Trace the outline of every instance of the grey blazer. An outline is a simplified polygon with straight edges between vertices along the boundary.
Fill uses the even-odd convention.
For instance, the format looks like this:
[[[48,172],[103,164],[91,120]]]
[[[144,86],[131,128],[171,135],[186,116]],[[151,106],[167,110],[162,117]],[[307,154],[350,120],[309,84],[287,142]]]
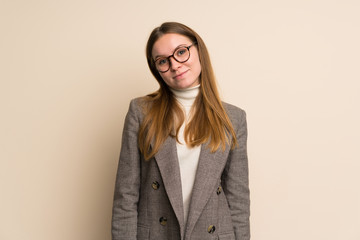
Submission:
[[[219,150],[212,154],[204,143],[201,147],[201,152],[190,204],[187,224],[185,225],[183,209],[182,190],[179,165],[177,157],[176,140],[169,136],[153,159],[145,161],[138,148],[137,140],[139,127],[144,117],[140,105],[141,97],[131,101],[124,125],[121,150],[116,179],[112,220],[112,240],[119,240],[181,240],[204,240],[208,239],[233,240],[250,240],[249,222],[250,208],[248,181],[248,165],[246,145],[247,139],[247,129],[245,112],[237,107],[224,103],[225,108],[236,132],[238,142],[238,146],[232,151],[228,145],[225,151]]]

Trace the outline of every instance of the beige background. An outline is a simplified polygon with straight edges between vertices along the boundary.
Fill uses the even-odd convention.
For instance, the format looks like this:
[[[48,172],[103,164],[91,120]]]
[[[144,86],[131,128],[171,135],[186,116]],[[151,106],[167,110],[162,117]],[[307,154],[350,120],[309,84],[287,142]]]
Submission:
[[[251,220],[252,240],[360,240],[360,155],[359,150],[360,124],[360,2],[356,0],[292,0],[215,1],[207,0],[174,2],[170,1],[99,1],[71,0],[53,1],[0,0],[0,107],[1,111],[0,138],[0,240],[95,240],[110,239],[110,223],[113,191],[123,123],[130,99],[157,90],[157,85],[147,68],[144,52],[145,44],[150,31],[164,21],[175,20],[191,26],[202,36],[209,48],[223,99],[245,109],[248,115],[251,194]]]

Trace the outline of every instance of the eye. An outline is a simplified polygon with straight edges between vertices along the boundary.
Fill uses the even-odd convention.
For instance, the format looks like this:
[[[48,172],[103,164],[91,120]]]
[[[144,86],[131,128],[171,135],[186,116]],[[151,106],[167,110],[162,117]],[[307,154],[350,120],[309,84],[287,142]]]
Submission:
[[[185,54],[187,50],[186,48],[180,48],[182,49],[178,49],[176,52],[176,55],[179,56],[181,56]]]
[[[158,65],[161,66],[167,64],[167,59],[165,58],[161,58],[159,59],[158,60]]]

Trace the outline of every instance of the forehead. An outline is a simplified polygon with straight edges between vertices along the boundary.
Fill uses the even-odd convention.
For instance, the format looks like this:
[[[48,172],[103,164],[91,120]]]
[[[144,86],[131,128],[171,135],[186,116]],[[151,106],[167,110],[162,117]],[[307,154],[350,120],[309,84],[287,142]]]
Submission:
[[[187,37],[179,34],[173,33],[167,33],[162,36],[154,43],[152,51],[152,55],[155,56],[160,56],[158,55],[165,56],[170,55],[173,53],[174,49],[181,45],[187,45],[191,44],[191,40]]]

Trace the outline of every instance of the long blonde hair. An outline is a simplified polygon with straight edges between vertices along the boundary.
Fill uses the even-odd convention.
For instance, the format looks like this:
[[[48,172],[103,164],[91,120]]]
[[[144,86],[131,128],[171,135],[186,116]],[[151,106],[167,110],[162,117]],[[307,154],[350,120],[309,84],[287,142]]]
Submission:
[[[200,87],[200,91],[194,102],[192,118],[185,128],[184,135],[185,142],[191,147],[198,146],[209,141],[209,147],[213,153],[221,147],[224,151],[227,143],[233,148],[237,145],[236,136],[232,124],[224,108],[220,99],[209,55],[205,44],[199,35],[190,28],[182,24],[175,22],[165,22],[161,26],[154,29],[150,35],[147,43],[146,50],[147,63],[153,75],[159,83],[160,87],[157,91],[146,96],[144,109],[145,117],[140,127],[138,139],[139,148],[145,159],[148,160],[156,154],[168,136],[175,137],[177,141],[180,128],[185,119],[184,113],[167,85],[163,80],[156,68],[152,55],[153,46],[158,39],[165,34],[170,33],[176,33],[187,37],[194,43],[198,50],[201,67],[201,73],[199,77]]]

